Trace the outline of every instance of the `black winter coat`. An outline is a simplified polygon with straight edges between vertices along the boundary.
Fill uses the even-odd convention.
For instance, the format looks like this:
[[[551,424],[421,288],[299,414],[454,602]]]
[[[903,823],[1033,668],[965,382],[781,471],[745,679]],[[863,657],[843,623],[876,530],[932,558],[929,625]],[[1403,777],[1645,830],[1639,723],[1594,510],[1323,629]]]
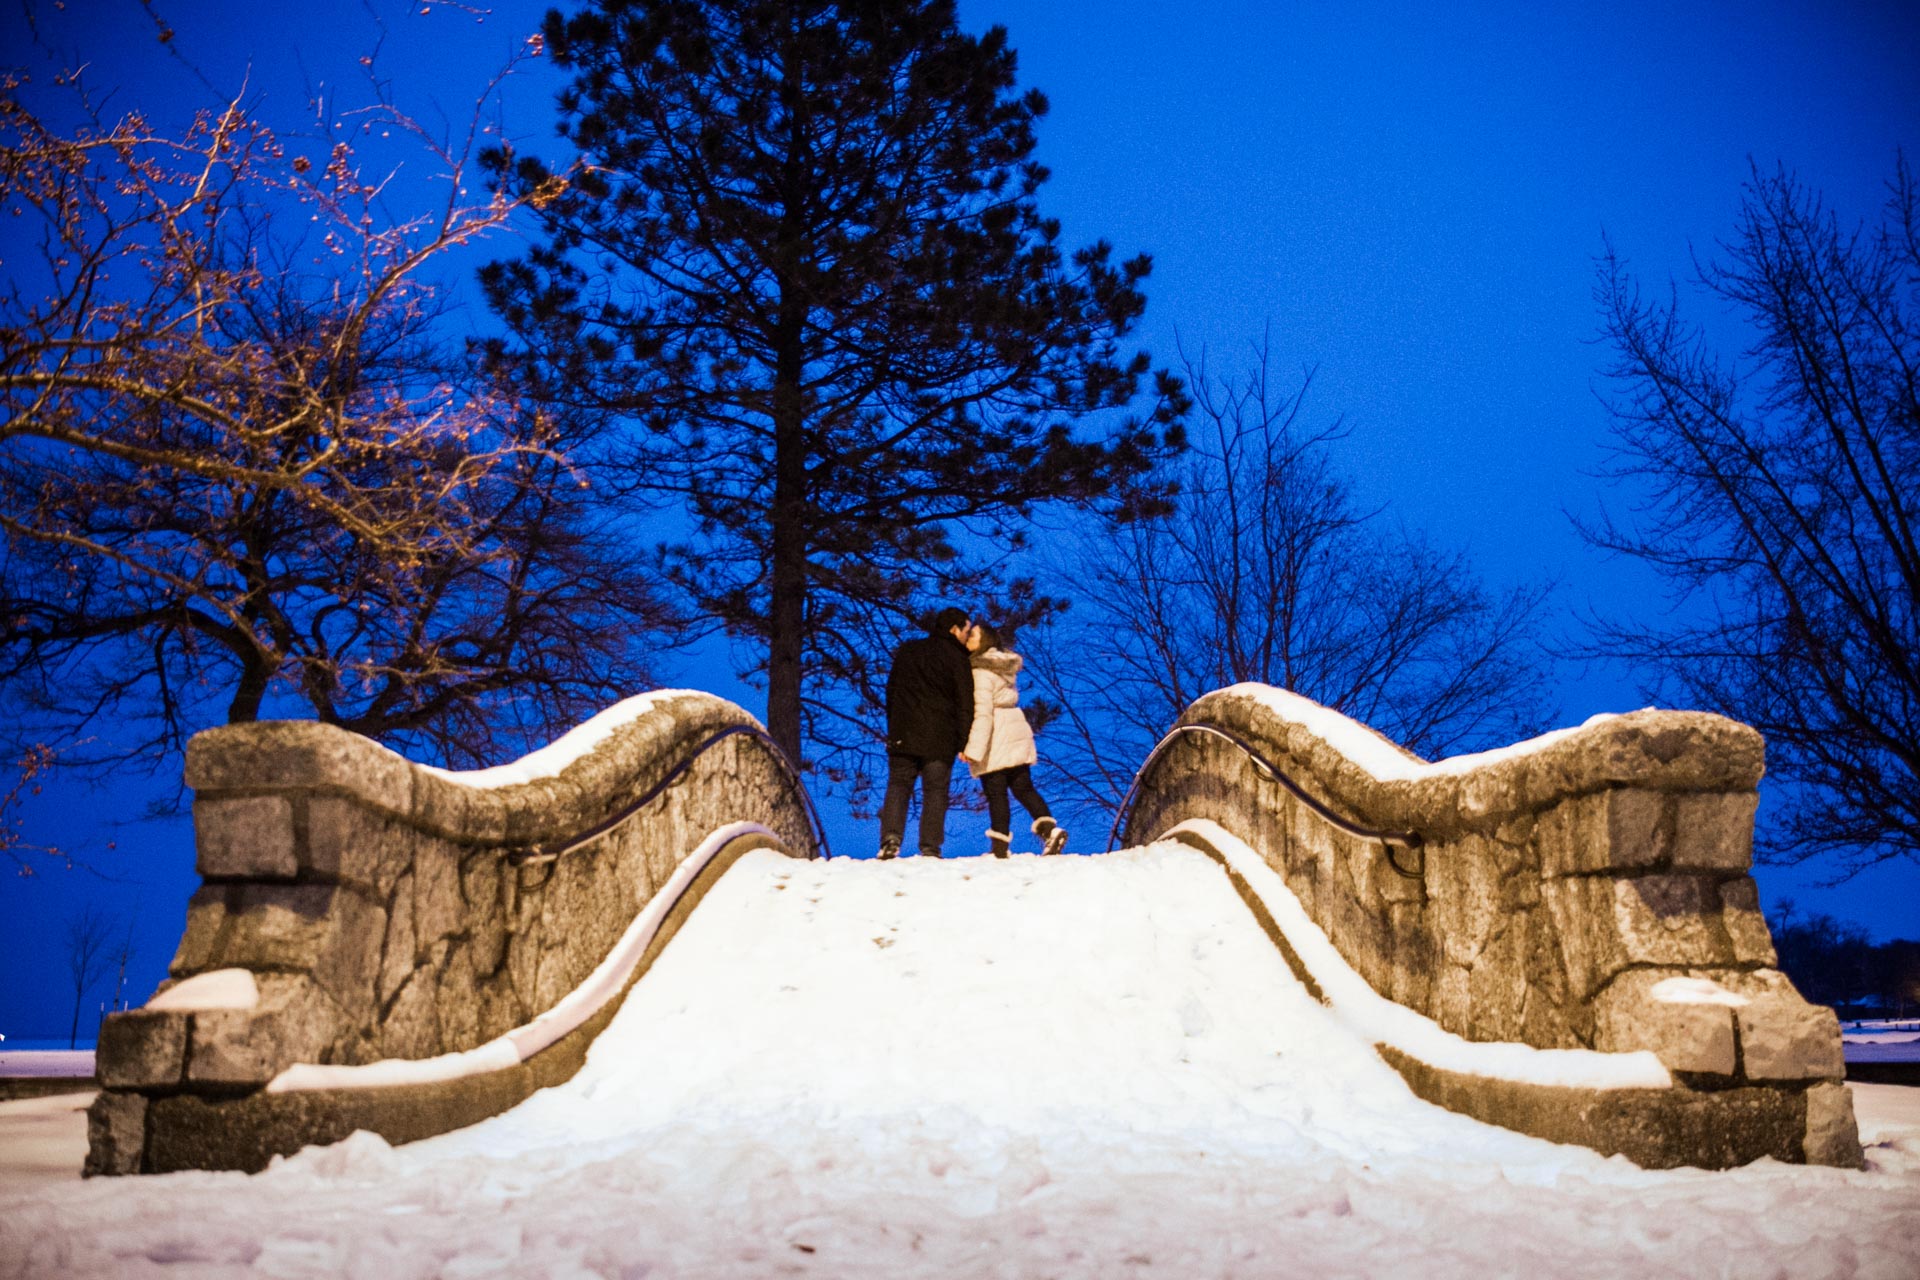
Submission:
[[[887,682],[888,753],[928,759],[953,759],[964,748],[973,716],[973,681],[968,650],[948,632],[907,641],[895,650]]]

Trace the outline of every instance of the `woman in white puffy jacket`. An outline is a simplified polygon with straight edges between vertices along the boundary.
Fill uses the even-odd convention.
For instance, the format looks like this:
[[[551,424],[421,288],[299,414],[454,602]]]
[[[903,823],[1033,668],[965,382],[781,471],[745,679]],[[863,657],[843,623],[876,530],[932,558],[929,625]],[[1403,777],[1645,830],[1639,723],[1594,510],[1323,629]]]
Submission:
[[[1034,735],[1019,705],[1018,677],[1024,660],[1005,646],[1004,638],[992,625],[981,623],[972,628],[969,636],[974,690],[974,716],[963,756],[984,790],[989,809],[991,853],[1000,858],[1008,857],[1011,839],[1009,793],[1016,797],[1032,817],[1032,831],[1041,839],[1043,854],[1057,854],[1064,849],[1067,831],[1056,823],[1032,781],[1030,771],[1037,758]]]

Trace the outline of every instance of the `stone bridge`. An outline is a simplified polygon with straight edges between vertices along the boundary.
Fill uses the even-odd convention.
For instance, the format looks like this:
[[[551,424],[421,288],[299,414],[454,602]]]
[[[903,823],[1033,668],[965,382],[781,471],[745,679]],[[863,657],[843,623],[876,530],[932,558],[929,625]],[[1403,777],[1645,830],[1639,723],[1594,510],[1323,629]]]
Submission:
[[[1427,764],[1334,712],[1268,686],[1241,685],[1202,697],[1143,766],[1116,830],[1130,843],[1179,838],[1215,858],[1295,973],[1430,1101],[1494,1124],[1660,1166],[1730,1167],[1760,1158],[1858,1167],[1861,1160],[1833,1012],[1804,1002],[1779,971],[1748,866],[1763,742],[1752,729],[1709,714],[1646,711],[1603,718],[1498,752]],[[747,850],[770,846],[804,859],[826,852],[800,779],[746,711],[702,692],[663,691],[628,700],[518,763],[459,775],[411,763],[366,739],[314,722],[229,726],[197,736],[187,753],[201,878],[169,980],[145,1008],[108,1017],[100,1037],[88,1174],[262,1168],[273,1156],[368,1129],[401,1143],[474,1123],[574,1074],[595,1036],[712,884]]]

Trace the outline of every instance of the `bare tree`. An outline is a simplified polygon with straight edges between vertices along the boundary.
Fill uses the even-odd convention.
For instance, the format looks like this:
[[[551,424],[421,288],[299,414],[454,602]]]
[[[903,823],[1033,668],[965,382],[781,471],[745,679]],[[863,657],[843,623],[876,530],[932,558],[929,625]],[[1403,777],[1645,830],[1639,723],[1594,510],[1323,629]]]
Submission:
[[[206,721],[308,714],[376,737],[430,742],[458,762],[494,755],[493,738],[543,734],[645,678],[641,644],[666,621],[648,564],[584,502],[563,423],[472,369],[460,344],[448,342],[429,268],[565,184],[468,200],[467,159],[484,134],[479,108],[464,138],[442,142],[381,96],[319,142],[277,134],[236,97],[172,134],[131,113],[61,134],[30,109],[18,80],[0,87],[0,204],[38,243],[0,299],[0,570],[0,678],[35,721],[68,732],[111,721],[113,755],[157,758]],[[377,164],[344,138],[370,134],[426,163],[437,186],[412,215],[394,215],[396,164],[388,150]]]
[[[70,1039],[70,1048],[76,1047],[81,1008],[87,991],[103,976],[109,960],[110,924],[94,905],[88,904],[68,919],[65,938],[68,973],[73,983],[75,1004]]]
[[[1761,853],[1776,860],[1828,859],[1842,875],[1891,859],[1920,857],[1920,234],[1913,177],[1901,159],[1878,226],[1848,228],[1790,174],[1753,172],[1734,235],[1714,260],[1696,266],[1695,282],[1708,299],[1726,305],[1753,335],[1740,358],[1723,358],[1680,313],[1677,292],[1649,302],[1609,246],[1596,292],[1614,359],[1607,370],[1616,447],[1607,474],[1634,495],[1630,516],[1604,516],[1582,530],[1597,546],[1641,560],[1667,581],[1673,598],[1665,615],[1596,620],[1588,654],[1633,663],[1656,694],[1750,722],[1767,737],[1769,772],[1790,784],[1762,832]]]
[[[23,800],[40,793],[42,786],[40,779],[54,761],[55,753],[43,744],[31,744],[21,752],[15,764],[16,777],[4,793],[0,793],[0,853],[13,863],[18,876],[29,877],[38,874],[38,865],[42,860],[73,865],[72,859],[54,846],[44,845],[28,840],[21,826],[20,807]]]
[[[1481,584],[1464,554],[1445,552],[1361,507],[1334,463],[1333,448],[1347,433],[1339,419],[1315,428],[1304,420],[1311,373],[1289,388],[1277,382],[1264,341],[1242,377],[1213,376],[1202,359],[1182,358],[1198,409],[1176,509],[1170,516],[1107,527],[1086,541],[1063,575],[1077,603],[1070,621],[1034,642],[1035,674],[1061,732],[1049,736],[1048,752],[1063,768],[1065,784],[1089,808],[1112,812],[1148,750],[1197,696],[1226,685],[1254,680],[1290,689],[1371,725],[1417,753],[1435,755],[1510,739],[1540,725],[1543,658],[1533,638],[1549,588],[1532,586],[1495,594]]]

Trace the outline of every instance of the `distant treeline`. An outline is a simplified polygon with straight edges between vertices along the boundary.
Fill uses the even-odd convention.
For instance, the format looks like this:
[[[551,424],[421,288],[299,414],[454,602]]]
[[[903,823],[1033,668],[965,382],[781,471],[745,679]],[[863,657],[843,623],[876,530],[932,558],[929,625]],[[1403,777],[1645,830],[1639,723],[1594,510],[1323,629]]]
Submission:
[[[1780,967],[1808,1000],[1833,1006],[1845,1017],[1920,1017],[1920,940],[1902,939],[1874,944],[1862,927],[1819,912],[1800,918],[1790,901],[1780,907],[1771,925]]]

